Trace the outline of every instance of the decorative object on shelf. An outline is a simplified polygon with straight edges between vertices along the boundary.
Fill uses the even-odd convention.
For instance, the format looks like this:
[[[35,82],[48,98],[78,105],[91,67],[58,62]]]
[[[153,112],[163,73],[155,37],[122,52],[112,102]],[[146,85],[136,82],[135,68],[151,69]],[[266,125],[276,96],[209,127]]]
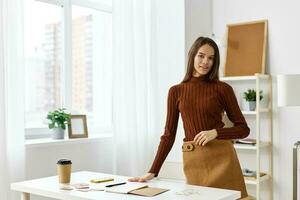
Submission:
[[[66,108],[58,108],[58,109],[48,112],[47,117],[48,121],[49,119],[48,125],[49,129],[53,129],[52,139],[64,139],[64,132],[66,128],[66,124],[69,122],[71,114],[65,113]]]
[[[249,110],[251,111],[255,111],[256,107],[256,90],[252,89],[248,89],[245,93],[244,91],[244,95],[243,97],[249,104]],[[259,93],[259,100],[262,100],[263,99],[262,92],[261,90]]]
[[[246,168],[243,168],[242,171],[243,175],[246,180],[256,180],[257,172],[253,170],[250,170]],[[262,177],[266,175],[266,173],[262,172],[260,173],[260,177]]]
[[[244,168],[243,167],[242,172],[244,176],[248,176],[249,177],[250,176],[255,177],[256,175],[256,171],[253,171],[246,168]]]
[[[244,138],[246,139],[240,139],[235,141],[235,143],[242,144],[246,144],[255,145],[256,143],[256,139],[248,138]]]
[[[300,106],[300,93],[297,91],[300,90],[296,87],[300,84],[300,74],[288,74],[286,75],[278,75],[277,78],[277,86],[278,92],[277,90],[278,102],[278,107]],[[297,190],[298,186],[297,179],[298,175],[297,170],[298,172],[297,161],[297,152],[294,148],[293,153],[293,199],[297,199]]]
[[[250,170],[246,168],[243,168],[242,171],[244,177],[248,179],[254,179],[252,180],[256,179],[257,174],[255,170]],[[260,173],[260,177],[264,176],[267,174],[262,172]]]
[[[87,124],[86,115],[71,115],[71,117],[68,124],[68,130],[69,138],[86,138],[88,137],[88,133]]]
[[[227,48],[225,66],[225,76],[251,76],[256,73],[265,74],[265,57],[266,53],[267,31],[267,20],[259,20],[261,21],[245,22],[247,23],[229,24],[227,26]]]

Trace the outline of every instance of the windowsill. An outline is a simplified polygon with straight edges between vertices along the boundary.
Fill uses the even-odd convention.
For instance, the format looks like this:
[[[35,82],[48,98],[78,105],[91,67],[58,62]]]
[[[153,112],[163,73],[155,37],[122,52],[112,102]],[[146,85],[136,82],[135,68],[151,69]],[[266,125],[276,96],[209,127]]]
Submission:
[[[56,140],[51,138],[33,139],[27,139],[25,142],[26,148],[37,147],[42,147],[59,145],[72,144],[80,144],[85,143],[96,142],[103,139],[111,138],[114,136],[111,134],[93,134],[95,135],[91,135],[87,138],[81,138],[71,139],[67,138],[59,140]]]

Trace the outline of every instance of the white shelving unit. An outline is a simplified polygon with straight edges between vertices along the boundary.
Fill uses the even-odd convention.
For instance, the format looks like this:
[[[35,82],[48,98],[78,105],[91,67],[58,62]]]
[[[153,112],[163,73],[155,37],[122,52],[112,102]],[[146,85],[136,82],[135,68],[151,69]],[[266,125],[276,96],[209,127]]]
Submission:
[[[240,144],[234,144],[234,147],[237,149],[253,150],[256,150],[257,149],[257,145]],[[269,142],[260,142],[260,148],[267,148],[271,146],[271,143]]]
[[[272,163],[272,123],[272,81],[270,75],[255,74],[254,76],[225,77],[219,78],[223,81],[228,83],[234,88],[238,84],[240,88],[239,94],[240,94],[247,90],[244,86],[245,82],[255,88],[256,92],[257,99],[259,99],[259,91],[263,88],[263,93],[267,93],[268,95],[263,97],[268,99],[267,103],[267,107],[262,107],[259,101],[256,102],[256,111],[250,111],[242,110],[242,112],[247,122],[250,117],[254,122],[254,127],[250,126],[251,132],[255,132],[256,145],[242,144],[236,144],[234,145],[237,151],[248,151],[255,154],[256,159],[255,170],[257,175],[255,179],[251,180],[245,179],[246,184],[255,186],[256,191],[256,199],[258,200],[262,199],[261,194],[261,188],[262,184],[269,183],[269,187],[267,190],[269,193],[269,198],[273,200],[272,176],[273,172]],[[268,169],[266,172],[261,170],[262,159],[261,159],[263,152],[268,158],[268,163],[266,164]],[[267,122],[269,124],[263,128],[268,129],[262,131],[262,125],[266,125]],[[267,174],[261,177],[260,174],[262,172]],[[262,116],[264,119],[265,124],[262,124]],[[262,140],[263,136],[269,140]],[[241,95],[236,94],[238,98]],[[241,167],[247,167],[246,165]],[[235,90],[236,93],[238,92]]]

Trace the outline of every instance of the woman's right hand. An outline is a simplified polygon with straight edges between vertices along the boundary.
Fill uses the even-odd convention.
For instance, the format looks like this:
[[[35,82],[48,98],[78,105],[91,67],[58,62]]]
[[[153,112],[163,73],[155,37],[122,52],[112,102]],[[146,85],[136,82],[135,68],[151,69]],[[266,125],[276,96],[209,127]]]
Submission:
[[[150,180],[154,178],[155,174],[153,173],[148,173],[143,176],[139,177],[135,177],[128,179],[128,181],[135,182],[145,182]]]

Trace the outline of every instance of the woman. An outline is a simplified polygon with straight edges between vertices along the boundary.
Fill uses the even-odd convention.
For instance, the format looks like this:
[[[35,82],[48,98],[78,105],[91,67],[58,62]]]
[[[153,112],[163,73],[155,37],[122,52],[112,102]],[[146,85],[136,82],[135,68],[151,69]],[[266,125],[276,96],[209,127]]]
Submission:
[[[249,129],[239,107],[234,93],[232,87],[225,83],[220,81],[218,75],[220,59],[218,47],[214,41],[209,38],[203,37],[199,37],[192,46],[189,52],[187,71],[185,77],[181,83],[170,88],[168,96],[168,100],[167,117],[164,134],[162,135],[155,159],[149,172],[143,176],[129,179],[129,181],[136,181],[143,182],[151,179],[157,176],[164,161],[171,149],[175,139],[179,115],[180,112],[182,118],[185,132],[184,142],[182,147],[184,171],[188,184],[236,190],[241,191],[242,198],[247,197],[247,193],[244,180],[241,169],[235,150],[233,146],[232,139],[246,138],[249,134]],[[234,123],[234,127],[225,128],[221,118],[225,110],[230,120]]]

